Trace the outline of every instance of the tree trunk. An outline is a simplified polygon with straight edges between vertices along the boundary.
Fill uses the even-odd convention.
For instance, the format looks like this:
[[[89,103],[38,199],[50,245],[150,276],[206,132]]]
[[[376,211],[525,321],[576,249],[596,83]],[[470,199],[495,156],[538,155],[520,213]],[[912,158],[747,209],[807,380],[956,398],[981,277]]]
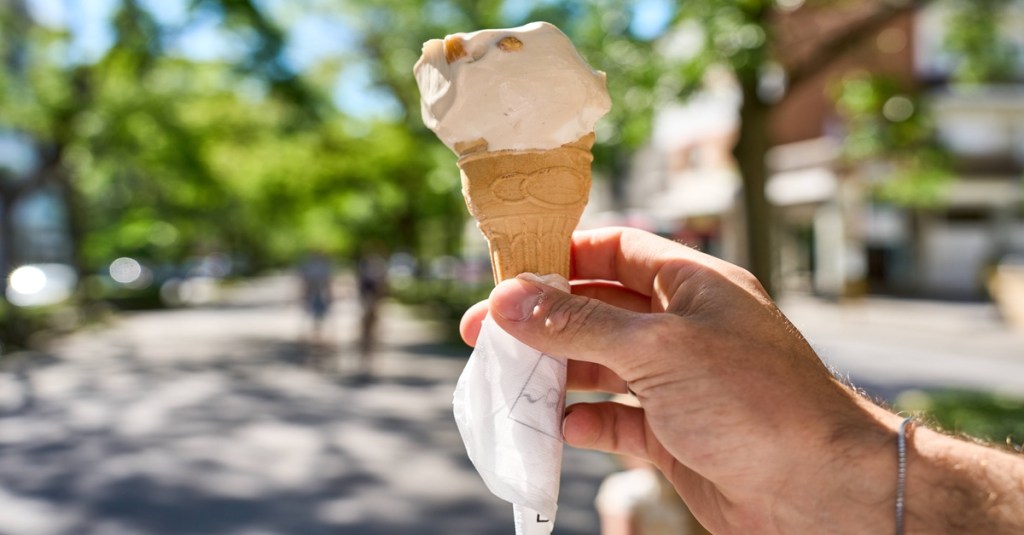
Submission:
[[[13,269],[15,264],[15,253],[14,242],[15,238],[13,210],[17,197],[13,192],[4,192],[0,194],[0,274],[3,278],[1,280],[5,282],[8,276]],[[5,287],[2,283],[0,287]]]
[[[74,186],[69,172],[64,168],[62,163],[58,163],[53,179],[58,186],[58,191],[67,216],[67,230],[70,243],[70,259],[80,282],[87,272],[86,262],[83,245],[86,233],[85,204],[80,193]]]
[[[743,201],[746,231],[747,267],[771,295],[775,295],[774,275],[775,271],[772,241],[772,211],[765,194],[768,173],[766,155],[770,146],[769,119],[770,107],[758,98],[756,76],[742,81],[743,101],[740,111],[740,133],[734,151],[743,181]]]

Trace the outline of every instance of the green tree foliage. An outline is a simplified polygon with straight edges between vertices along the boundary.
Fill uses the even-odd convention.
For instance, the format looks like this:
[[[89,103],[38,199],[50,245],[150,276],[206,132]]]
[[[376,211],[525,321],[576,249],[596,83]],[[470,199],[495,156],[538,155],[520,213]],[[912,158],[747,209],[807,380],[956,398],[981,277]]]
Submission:
[[[518,24],[534,18],[551,18],[581,38],[587,55],[600,58],[619,94],[634,91],[606,130],[598,160],[605,168],[624,167],[630,148],[645,140],[651,104],[644,94],[656,76],[649,45],[630,36],[623,18],[602,14],[624,12],[628,4],[619,2],[601,6],[586,3],[538,4],[531,11],[512,14],[502,2],[440,2],[306,3],[305,14],[339,15],[351,23],[361,48],[298,72],[285,60],[286,28],[260,4],[244,0],[198,0],[191,3],[191,16],[215,17],[228,35],[246,44],[240,57],[200,62],[165,49],[165,44],[178,28],[165,27],[135,0],[120,0],[113,18],[115,42],[101,57],[84,63],[71,60],[71,32],[66,28],[47,28],[28,18],[23,1],[5,4],[1,23],[8,61],[0,75],[0,128],[27,133],[53,157],[46,181],[59,172],[70,185],[69,208],[81,213],[81,265],[96,270],[115,256],[129,255],[160,262],[179,262],[193,254],[216,250],[249,257],[256,266],[281,264],[310,246],[355,255],[360,242],[373,239],[426,256],[456,253],[465,218],[454,159],[422,125],[411,69],[423,41],[457,31]],[[369,89],[399,102],[399,117],[348,117],[326,98],[338,76],[360,67],[368,68],[376,83]]]
[[[221,251],[247,258],[255,267],[281,264],[314,247],[340,254],[355,254],[361,241],[372,239],[421,252],[421,229],[445,227],[434,222],[461,221],[456,182],[434,176],[444,156],[401,126],[388,121],[356,121],[339,112],[324,95],[328,88],[317,85],[317,73],[295,73],[283,62],[284,32],[249,1],[195,2],[191,12],[217,15],[225,31],[247,37],[243,57],[201,62],[165,50],[162,44],[176,29],[162,26],[133,0],[121,1],[113,18],[116,42],[98,59],[83,64],[71,60],[69,31],[34,24],[18,1],[3,8],[0,33],[19,36],[3,43],[6,61],[0,73],[0,128],[30,135],[53,163],[41,179],[48,182],[60,173],[74,190],[67,208],[83,212],[80,247],[83,267],[96,270],[117,256],[128,255],[160,263],[179,263],[194,254]],[[452,252],[458,243],[448,239],[430,253]]]
[[[845,160],[854,165],[866,164],[871,168],[865,173],[880,200],[906,206],[928,207],[937,205],[946,186],[954,179],[948,155],[936,142],[931,117],[922,98],[903,87],[899,82],[883,76],[858,73],[846,77],[837,85],[836,96],[837,108],[849,131],[843,143]]]
[[[1001,82],[1012,80],[1017,57],[1016,50],[1000,31],[1000,23],[1008,8],[1012,7],[1014,0],[944,0],[950,5],[952,13],[948,20],[949,26],[945,41],[947,49],[958,57],[955,77],[959,82],[970,84]]]
[[[744,90],[743,128],[737,150],[746,186],[752,265],[763,281],[770,282],[769,215],[764,197],[767,116],[772,104],[758,91],[766,71],[781,68],[793,87],[821,70],[855,42],[919,3],[877,1],[864,19],[828,37],[817,50],[795,63],[779,53],[787,37],[774,33],[778,15],[796,3],[764,0],[694,1],[669,4],[668,24],[641,37],[634,24],[638,0],[500,1],[412,0],[265,2],[250,0],[190,0],[188,21],[211,19],[237,50],[214,59],[196,60],[169,47],[182,28],[161,22],[137,0],[114,1],[114,44],[98,58],[75,57],[70,29],[42,26],[27,15],[26,0],[13,0],[0,5],[0,128],[32,136],[43,165],[36,179],[61,186],[81,248],[80,265],[96,270],[115,256],[130,255],[175,264],[194,254],[216,250],[248,258],[255,267],[283,264],[310,247],[354,255],[368,239],[426,257],[457,252],[465,218],[454,157],[421,125],[418,95],[411,72],[423,41],[456,32],[548,19],[566,31],[595,68],[606,71],[615,107],[598,131],[595,168],[613,180],[623,179],[632,151],[649,137],[652,110],[662,101],[687,95],[710,65],[726,66],[735,73]],[[349,36],[352,46],[309,65],[296,66],[287,56],[293,21],[304,16],[343,21],[337,30]],[[330,98],[337,82],[369,72],[368,93],[391,106],[381,114],[356,114]],[[700,52],[681,59],[669,53],[658,39],[675,28],[701,37]],[[975,34],[952,43],[966,50],[984,49],[983,39]],[[919,127],[916,116],[889,126],[893,135]],[[877,104],[847,107],[858,115],[878,112]],[[848,2],[808,1],[806,7],[847,6]],[[4,192],[6,203],[18,192]]]
[[[684,27],[688,26],[699,32],[703,42],[699,53],[680,67],[690,80],[700,77],[708,66],[717,65],[729,69],[738,81],[742,95],[739,138],[734,151],[743,181],[743,205],[745,216],[748,267],[769,293],[773,292],[774,273],[772,221],[772,209],[765,196],[769,172],[766,161],[767,150],[772,146],[768,125],[773,107],[780,94],[770,87],[770,79],[784,80],[785,91],[795,91],[805,82],[826,70],[836,61],[898,16],[913,9],[922,3],[913,1],[895,2],[880,0],[854,4],[840,0],[794,1],[754,0],[680,2],[676,24]],[[790,34],[777,31],[785,24],[787,13],[800,8],[807,10],[860,10],[859,14],[827,34],[813,35],[816,45],[807,53],[795,53],[801,46],[803,27],[788,27]]]
[[[943,192],[955,179],[951,157],[935,139],[935,126],[919,88],[909,87],[883,75],[867,73],[856,73],[841,80],[834,90],[838,110],[849,132],[844,140],[844,157],[853,165],[867,164],[874,192],[881,200],[904,206],[923,208],[934,207],[941,202]],[[952,55],[955,65],[949,81],[955,88],[1013,80],[1017,52],[1001,31],[1000,22],[1015,0],[988,0],[977,2],[954,0],[935,0],[935,5],[946,9],[944,44],[946,51]]]

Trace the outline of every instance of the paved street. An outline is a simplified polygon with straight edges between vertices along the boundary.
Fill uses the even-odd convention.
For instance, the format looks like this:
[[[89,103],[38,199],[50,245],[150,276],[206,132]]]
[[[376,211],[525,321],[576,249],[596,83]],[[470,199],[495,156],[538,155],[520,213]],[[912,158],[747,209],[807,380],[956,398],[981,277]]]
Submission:
[[[469,350],[441,342],[426,322],[393,305],[386,310],[377,380],[364,384],[350,379],[356,309],[350,298],[339,302],[331,319],[335,350],[312,350],[301,341],[306,327],[300,312],[288,299],[295,291],[294,282],[280,277],[233,288],[218,307],[126,314],[111,325],[90,328],[62,341],[46,353],[10,358],[0,365],[0,535],[234,534],[511,534],[511,508],[488,493],[467,460],[451,416],[451,391]],[[992,306],[872,299],[840,307],[814,300],[792,298],[782,305],[828,363],[877,395],[890,397],[904,388],[950,386],[1000,390],[1024,396],[1024,336],[1003,329]],[[600,479],[614,467],[607,455],[567,450],[557,534],[597,534],[592,502]]]
[[[380,379],[363,385],[352,381],[345,362],[332,374],[310,367],[311,356],[344,358],[352,352],[356,311],[350,299],[339,304],[332,319],[338,351],[313,353],[300,341],[304,328],[301,312],[285,300],[295,292],[293,281],[278,279],[235,290],[223,307],[128,314],[112,326],[80,332],[44,355],[25,356],[5,363],[0,372],[0,535],[224,534],[507,534],[513,532],[511,507],[490,495],[466,458],[451,415],[451,392],[468,350],[440,343],[427,325],[396,306],[388,309],[381,327],[387,333],[379,359]],[[585,535],[598,532],[592,501],[601,478],[614,467],[606,455],[569,450],[566,457],[557,533]]]
[[[949,388],[994,391],[1018,397],[1024,396],[1024,332],[1013,332],[1004,325],[995,306],[985,303],[957,303],[879,298],[852,300],[838,306],[812,299],[795,297],[782,301],[781,308],[805,335],[825,362],[870,393],[890,400],[901,391],[912,388]]]

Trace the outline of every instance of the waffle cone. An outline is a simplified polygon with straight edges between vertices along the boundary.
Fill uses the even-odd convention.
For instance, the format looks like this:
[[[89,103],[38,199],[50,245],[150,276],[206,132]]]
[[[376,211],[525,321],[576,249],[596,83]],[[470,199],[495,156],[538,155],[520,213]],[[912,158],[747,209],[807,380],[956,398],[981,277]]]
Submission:
[[[535,151],[487,151],[483,143],[462,149],[458,164],[462,173],[462,191],[468,208],[488,242],[495,283],[525,272],[569,276],[571,236],[587,203],[591,180],[592,147],[595,136],[591,133],[573,142],[551,150]]]

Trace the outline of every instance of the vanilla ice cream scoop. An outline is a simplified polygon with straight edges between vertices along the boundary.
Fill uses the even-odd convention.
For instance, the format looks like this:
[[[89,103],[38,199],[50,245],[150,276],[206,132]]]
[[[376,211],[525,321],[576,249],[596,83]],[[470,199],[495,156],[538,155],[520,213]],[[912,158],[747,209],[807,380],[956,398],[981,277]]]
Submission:
[[[556,26],[543,22],[535,22],[517,28],[483,30],[470,33],[460,33],[426,42],[414,72],[421,94],[423,121],[450,148],[459,154],[481,149],[489,151],[553,149],[576,140],[592,132],[598,119],[608,112],[611,104],[603,72],[593,70],[579,54],[568,38]]]

